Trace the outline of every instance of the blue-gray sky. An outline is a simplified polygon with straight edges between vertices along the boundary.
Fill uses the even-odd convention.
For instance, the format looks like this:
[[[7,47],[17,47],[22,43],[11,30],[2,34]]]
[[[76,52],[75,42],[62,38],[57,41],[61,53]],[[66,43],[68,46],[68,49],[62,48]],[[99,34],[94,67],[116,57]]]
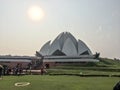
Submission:
[[[119,38],[120,30],[120,0],[0,0],[0,55],[4,55],[8,54],[15,55],[34,55],[36,50],[38,51],[42,46],[45,43],[49,40],[53,40],[59,33],[66,31],[70,32],[74,35],[76,39],[80,39],[86,43],[93,53],[98,52],[100,52],[102,57],[115,58],[120,58],[120,36]],[[28,17],[27,13],[29,8],[33,6],[34,5],[41,7],[44,13],[44,17],[39,21],[33,21]]]

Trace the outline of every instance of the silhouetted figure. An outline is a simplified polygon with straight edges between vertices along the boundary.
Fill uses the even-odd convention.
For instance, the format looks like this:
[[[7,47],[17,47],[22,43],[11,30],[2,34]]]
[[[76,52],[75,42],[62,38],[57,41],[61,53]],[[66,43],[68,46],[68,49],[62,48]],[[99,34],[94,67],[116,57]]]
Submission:
[[[4,68],[0,67],[0,78],[2,75],[2,69]]]
[[[15,67],[15,75],[18,75],[18,67]]]
[[[48,70],[50,67],[50,66],[51,65],[47,64],[45,65]]]
[[[3,65],[3,75],[6,75],[7,69],[8,68],[7,65]]]
[[[27,74],[28,70],[30,70],[29,74],[31,74],[32,64],[33,63],[28,63],[27,67],[26,68],[26,72]]]
[[[20,64],[18,63],[15,68],[15,75],[18,75],[19,71]]]
[[[6,73],[7,71],[7,75],[10,75],[12,71],[11,68],[7,68]]]
[[[41,75],[45,74],[44,73],[44,66],[41,66],[41,70],[40,68],[41,72]]]
[[[20,67],[19,70],[19,75],[21,75],[23,71],[22,67]]]
[[[14,67],[12,68],[13,72],[13,75],[15,75],[15,72],[16,68]]]
[[[120,81],[114,86],[113,90],[120,90]]]

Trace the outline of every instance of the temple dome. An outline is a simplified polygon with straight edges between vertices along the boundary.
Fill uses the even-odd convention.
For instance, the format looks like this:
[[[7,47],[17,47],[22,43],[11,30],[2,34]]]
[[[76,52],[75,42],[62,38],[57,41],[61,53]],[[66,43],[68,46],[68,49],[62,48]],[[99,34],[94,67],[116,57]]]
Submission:
[[[40,50],[39,53],[44,56],[73,56],[88,55],[92,55],[92,53],[85,43],[84,42],[80,40],[76,40],[75,38],[71,33],[67,32],[63,32],[57,36],[53,42],[49,41],[45,44],[43,46]]]

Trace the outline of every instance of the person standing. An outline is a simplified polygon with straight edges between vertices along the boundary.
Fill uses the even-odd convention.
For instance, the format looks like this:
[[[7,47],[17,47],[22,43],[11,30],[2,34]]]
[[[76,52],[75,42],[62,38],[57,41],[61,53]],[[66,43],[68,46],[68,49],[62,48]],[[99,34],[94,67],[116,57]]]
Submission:
[[[2,65],[0,65],[0,78],[2,75],[2,69],[3,69]]]
[[[42,69],[41,67],[41,75],[43,75],[44,71],[43,67]]]

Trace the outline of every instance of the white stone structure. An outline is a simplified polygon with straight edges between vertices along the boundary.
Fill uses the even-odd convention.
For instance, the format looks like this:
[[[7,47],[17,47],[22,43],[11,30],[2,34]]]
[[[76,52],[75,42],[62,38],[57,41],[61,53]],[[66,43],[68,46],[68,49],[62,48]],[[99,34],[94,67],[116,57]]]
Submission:
[[[67,32],[61,32],[63,33],[59,34],[53,42],[49,41],[45,44],[43,46],[38,53],[42,56],[44,57],[43,63],[44,62],[55,62],[53,61],[58,62],[56,61],[61,62],[77,62],[86,61],[84,62],[89,61],[100,61],[94,58],[96,57],[92,54],[92,52],[91,51],[84,42],[80,40],[76,40],[74,36],[71,33]]]
[[[59,35],[58,36],[51,44],[51,41],[49,41],[40,49],[39,53],[43,55],[44,56],[55,56],[53,55],[58,56],[73,56],[88,55],[92,55],[92,54],[90,50],[85,43],[80,40],[77,41],[71,33],[67,32],[64,32]]]

